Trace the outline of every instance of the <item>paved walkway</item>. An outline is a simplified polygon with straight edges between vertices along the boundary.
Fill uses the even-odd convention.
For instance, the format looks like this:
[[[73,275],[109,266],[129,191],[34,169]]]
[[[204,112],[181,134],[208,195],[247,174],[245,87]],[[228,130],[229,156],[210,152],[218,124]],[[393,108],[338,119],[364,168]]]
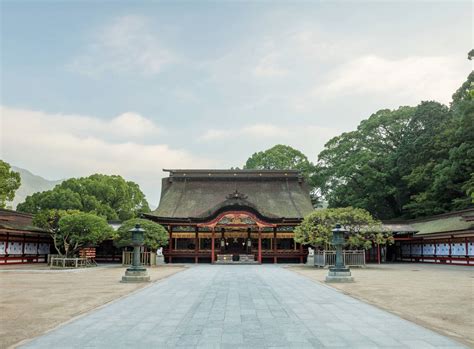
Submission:
[[[170,348],[174,347],[195,348],[261,348],[280,347],[303,348],[341,347],[360,348],[394,347],[429,348],[435,347],[458,348],[463,346],[447,338],[374,307],[354,299],[324,285],[319,284],[295,273],[274,265],[234,266],[203,265],[190,268],[141,291],[105,307],[38,338],[23,347],[28,348]]]

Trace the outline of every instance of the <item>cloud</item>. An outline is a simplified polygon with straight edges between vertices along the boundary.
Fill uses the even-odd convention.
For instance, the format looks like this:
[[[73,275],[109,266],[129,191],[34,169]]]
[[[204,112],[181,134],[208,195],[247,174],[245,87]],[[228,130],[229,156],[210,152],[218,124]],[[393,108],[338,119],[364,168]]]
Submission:
[[[151,140],[158,137],[163,130],[150,120],[139,114],[132,112],[127,112],[119,115],[109,120],[100,119],[84,115],[64,114],[54,114],[28,110],[3,107],[0,109],[6,121],[14,119],[17,120],[27,120],[28,124],[28,128],[32,130],[36,129],[41,130],[47,126],[48,133],[62,134],[66,134],[83,139],[86,138],[97,138],[112,142],[132,141],[137,142],[142,142],[146,140]]]
[[[162,168],[181,168],[212,167],[216,165],[212,160],[192,154],[184,150],[175,149],[166,144],[141,144],[140,140],[147,135],[159,140],[160,128],[147,118],[135,113],[124,113],[108,122],[89,116],[51,114],[35,111],[4,107],[0,107],[0,113],[2,121],[1,148],[1,157],[12,164],[25,168],[52,179],[85,176],[95,173],[118,174],[137,182],[145,193],[152,207],[158,203],[161,184],[160,180],[163,176]]]
[[[340,134],[341,130],[315,125],[308,125],[304,126],[296,125],[279,125],[258,123],[256,124],[248,125],[235,129],[208,129],[199,139],[200,142],[210,143],[219,145],[219,142],[229,147],[229,139],[240,140],[236,143],[241,149],[243,145],[246,148],[249,144],[253,146],[254,151],[258,149],[262,150],[270,146],[277,144],[286,144],[294,147],[300,150],[314,161],[316,156],[323,148],[325,143],[334,136]]]
[[[465,61],[464,57],[436,56],[417,56],[398,59],[389,59],[375,55],[365,55],[338,66],[328,77],[326,83],[315,88],[312,92],[312,96],[321,96],[327,98],[347,95],[374,94],[390,98],[390,96],[401,97],[407,102],[417,103],[423,100],[435,100],[445,103],[449,103],[452,94],[466,77],[466,70],[462,63]]]
[[[153,32],[147,18],[139,16],[134,16],[130,15],[117,18],[107,25],[102,28],[96,33],[91,42],[78,57],[77,57],[67,66],[72,70],[90,76],[97,76],[108,72],[117,73],[137,73],[146,76],[150,76],[158,74],[163,71],[164,67],[169,64],[176,62],[177,58],[175,54],[165,47],[159,36]]]

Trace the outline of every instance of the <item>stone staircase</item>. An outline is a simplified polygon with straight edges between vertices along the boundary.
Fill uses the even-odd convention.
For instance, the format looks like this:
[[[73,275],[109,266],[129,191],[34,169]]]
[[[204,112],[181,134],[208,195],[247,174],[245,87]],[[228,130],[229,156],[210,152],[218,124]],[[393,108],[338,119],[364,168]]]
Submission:
[[[259,262],[255,261],[255,256],[252,254],[240,254],[236,255],[230,254],[218,254],[217,257],[216,264],[259,264],[257,263]]]

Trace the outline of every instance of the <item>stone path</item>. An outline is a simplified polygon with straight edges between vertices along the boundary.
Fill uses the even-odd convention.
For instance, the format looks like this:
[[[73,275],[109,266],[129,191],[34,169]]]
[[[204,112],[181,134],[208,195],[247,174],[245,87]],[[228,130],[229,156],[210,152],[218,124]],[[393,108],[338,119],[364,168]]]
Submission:
[[[154,285],[59,328],[26,344],[24,348],[209,348],[269,348],[273,347],[306,348],[342,347],[359,348],[399,347],[408,348],[463,348],[459,343],[350,297],[324,285],[316,283],[295,273],[274,265],[251,265],[233,266],[203,265],[192,267]]]

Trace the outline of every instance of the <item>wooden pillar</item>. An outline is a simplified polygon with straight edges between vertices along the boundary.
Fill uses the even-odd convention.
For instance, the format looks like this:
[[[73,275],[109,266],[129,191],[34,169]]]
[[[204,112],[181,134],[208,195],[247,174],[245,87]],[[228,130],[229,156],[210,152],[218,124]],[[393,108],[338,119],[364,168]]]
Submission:
[[[273,243],[274,263],[277,264],[277,229],[275,226],[273,229]]]
[[[9,234],[7,231],[6,235],[5,250],[5,257],[8,257],[9,253],[8,255],[9,239]],[[4,262],[7,263],[7,259],[5,259]]]
[[[225,250],[226,248],[225,234],[225,229],[222,228],[221,231],[220,249],[220,253],[223,254],[227,253],[226,252]]]
[[[23,235],[22,253],[22,256],[21,258],[22,264],[25,260],[25,251],[26,239],[26,235]]]
[[[465,241],[465,255],[468,266],[469,264],[469,251],[468,247],[469,247],[468,243],[468,239],[466,236]]]
[[[172,259],[173,243],[173,238],[172,233],[173,227],[171,226],[169,226],[169,253],[170,251],[169,259],[169,263],[172,263]]]
[[[36,256],[36,261],[39,262],[39,251],[40,239],[41,239],[39,234],[37,240]]]
[[[247,254],[253,253],[252,252],[251,235],[251,229],[249,228],[247,232],[248,233],[247,235],[247,239],[245,243],[246,243],[246,248]],[[248,245],[249,243],[250,240],[250,246]]]
[[[449,251],[449,263],[452,263],[452,242],[451,238],[448,239]]]
[[[421,245],[421,251],[420,249],[421,253],[421,260],[423,263],[424,259],[424,240],[422,240]]]
[[[303,246],[300,242],[299,247],[300,256],[299,260],[300,258],[300,263],[303,263],[304,262],[303,251]]]
[[[213,226],[212,230],[211,247],[211,263],[214,263],[215,253],[215,246],[214,248],[215,242],[215,229]]]
[[[198,228],[196,225],[195,230],[195,263],[198,263],[198,259],[199,245],[198,232]]]
[[[262,261],[262,246],[261,233],[261,229],[259,226],[258,231],[258,261],[261,265]]]
[[[381,260],[380,249],[380,244],[377,243],[377,260],[378,264],[381,264]]]
[[[435,239],[434,248],[434,261],[436,265],[437,262],[437,244]]]

